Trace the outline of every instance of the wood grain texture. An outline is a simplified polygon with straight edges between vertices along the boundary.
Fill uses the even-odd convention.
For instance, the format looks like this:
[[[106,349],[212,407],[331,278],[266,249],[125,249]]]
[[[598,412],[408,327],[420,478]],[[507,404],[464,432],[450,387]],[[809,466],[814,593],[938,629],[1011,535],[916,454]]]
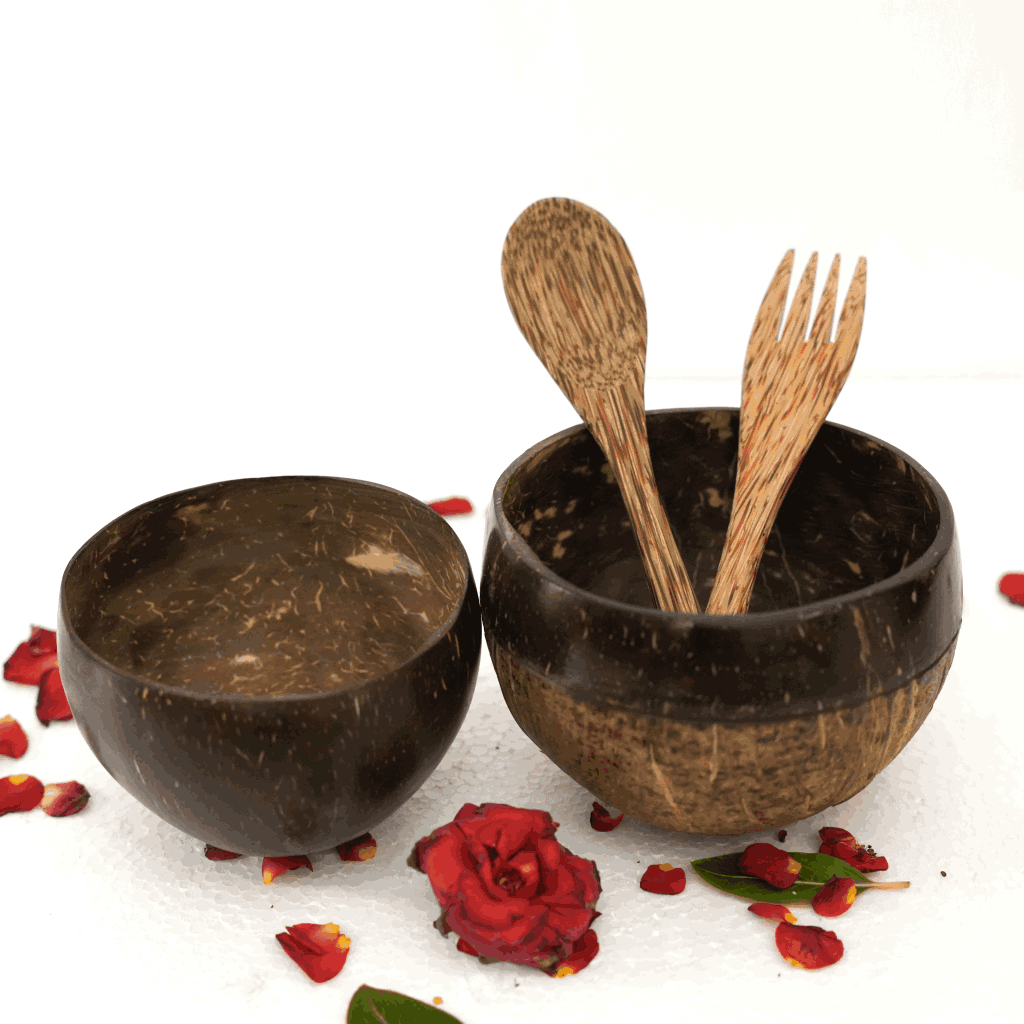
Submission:
[[[648,449],[643,393],[646,346],[646,307],[639,278],[627,245],[611,224],[595,210],[568,199],[546,199],[532,205],[511,226],[502,253],[502,272],[507,299],[516,322],[532,348],[598,441],[616,475],[654,598],[661,609],[697,614],[700,609],[659,498]]]
[[[737,476],[728,533],[707,610],[711,614],[741,614],[747,610],[765,542],[798,467],[846,381],[856,353],[863,320],[866,286],[866,260],[859,260],[845,301],[833,344],[830,340],[838,282],[839,256],[834,257],[809,337],[805,341],[818,255],[812,254],[795,294],[781,339],[779,329],[795,253],[790,249],[780,263],[759,310],[748,345],[743,383]]]

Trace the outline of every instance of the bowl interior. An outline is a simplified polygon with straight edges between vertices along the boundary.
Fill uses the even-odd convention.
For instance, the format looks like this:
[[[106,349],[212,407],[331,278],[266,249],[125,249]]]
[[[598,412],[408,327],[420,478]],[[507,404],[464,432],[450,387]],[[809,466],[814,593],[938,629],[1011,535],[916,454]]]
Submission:
[[[798,470],[769,537],[751,599],[750,612],[777,611],[838,597],[880,582],[915,562],[935,540],[940,526],[940,506],[931,480],[898,452],[865,435],[827,422],[821,429]],[[501,502],[505,516],[544,565],[566,581],[589,592],[627,604],[654,607],[625,508],[609,464],[588,430],[566,434],[546,445],[512,473]],[[660,495],[701,606],[708,601],[728,527],[738,453],[738,409],[667,410],[647,415],[651,455]]]
[[[412,657],[455,614],[467,583],[468,564],[453,532],[431,509],[401,493],[369,482],[319,477],[282,477],[221,482],[160,498],[123,515],[83,547],[69,567],[64,588],[70,626],[91,650],[121,671],[174,688],[203,693],[274,697],[327,692],[385,673]]]

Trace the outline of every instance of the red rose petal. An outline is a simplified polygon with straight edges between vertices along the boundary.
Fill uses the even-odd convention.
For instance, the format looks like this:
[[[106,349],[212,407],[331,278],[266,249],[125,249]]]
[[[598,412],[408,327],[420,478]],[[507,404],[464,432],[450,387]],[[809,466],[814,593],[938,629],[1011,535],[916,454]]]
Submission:
[[[204,857],[212,861],[223,861],[240,858],[242,855],[215,847],[207,843],[204,848]]]
[[[775,934],[776,945],[783,958],[792,966],[805,969],[819,969],[832,965],[841,959],[844,951],[843,944],[834,933],[815,926],[802,926],[783,922],[777,926]]]
[[[785,842],[787,835],[788,834],[786,830],[780,830],[777,835],[777,841],[780,843]]]
[[[377,847],[376,841],[369,832],[338,846],[337,851],[341,861],[365,861],[375,858]]]
[[[1018,573],[1008,573],[1003,576],[999,583],[999,591],[1011,602],[1018,605],[1024,605],[1024,574]]]
[[[275,937],[292,960],[316,983],[323,983],[337,976],[345,965],[350,946],[350,939],[341,933],[338,925],[331,923],[324,925],[307,923],[286,927],[286,932],[278,933]]]
[[[48,725],[52,721],[64,721],[72,719],[72,713],[66,697],[58,668],[52,668],[43,675],[40,684],[36,707],[37,718],[44,725]]]
[[[0,816],[17,811],[30,811],[39,805],[43,797],[44,787],[40,780],[30,775],[20,774],[0,778]]]
[[[656,894],[675,895],[684,891],[686,883],[685,871],[681,868],[675,868],[669,863],[649,865],[639,883],[642,890]]]
[[[479,955],[474,948],[461,937],[459,937],[456,947],[458,951],[465,953],[472,956],[477,956]]]
[[[546,973],[554,977],[563,977],[578,973],[590,964],[599,951],[599,945],[596,933],[593,929],[589,929],[582,937],[575,942],[571,954],[559,963],[546,969]]]
[[[262,876],[265,884],[270,884],[279,875],[288,871],[305,867],[312,871],[312,866],[308,856],[283,856],[279,857],[264,857],[262,864]]]
[[[441,516],[452,516],[456,515],[469,514],[473,512],[473,507],[468,499],[460,497],[452,497],[450,498],[429,503],[430,507]]]
[[[875,855],[871,852],[867,851],[864,847],[859,847],[856,856],[849,860],[848,863],[862,872],[866,872],[888,870],[889,865],[885,857]]]
[[[785,905],[774,904],[762,902],[749,905],[748,910],[756,915],[765,919],[780,922],[795,924],[797,920]]]
[[[862,872],[888,870],[887,858],[877,856],[871,848],[858,843],[853,835],[847,830],[835,827],[826,827],[818,830],[822,841],[819,852],[845,861]]]
[[[17,683],[28,685],[39,685],[43,674],[57,666],[56,632],[34,626],[29,640],[20,644],[4,665],[4,679]]]
[[[617,817],[613,818],[608,810],[599,803],[594,800],[590,820],[591,827],[596,831],[603,832],[610,832],[620,825],[624,817],[624,813],[620,813]]]
[[[21,726],[12,716],[7,715],[0,719],[0,755],[15,758],[22,758],[28,747],[28,738]]]
[[[812,907],[819,915],[829,917],[839,917],[850,909],[857,894],[856,884],[854,880],[833,875],[819,890],[812,900]]]
[[[789,888],[797,878],[801,869],[799,862],[788,853],[768,843],[754,843],[745,848],[739,859],[740,869],[745,873],[762,879],[778,889]]]
[[[40,805],[43,811],[51,817],[63,817],[78,813],[88,802],[90,795],[83,785],[75,781],[71,781],[66,783],[45,785]]]

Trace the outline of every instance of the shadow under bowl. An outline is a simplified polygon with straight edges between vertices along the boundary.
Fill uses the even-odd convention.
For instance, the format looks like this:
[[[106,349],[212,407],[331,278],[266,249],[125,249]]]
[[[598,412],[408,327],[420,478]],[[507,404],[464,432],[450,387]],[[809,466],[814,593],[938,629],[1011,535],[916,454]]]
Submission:
[[[499,478],[488,511],[481,591],[483,630],[505,699],[518,724],[556,764],[604,803],[662,829],[709,835],[733,835],[787,826],[850,798],[868,784],[906,745],[932,707],[951,664],[962,615],[962,574],[952,508],[936,480],[906,454],[867,434],[826,422],[811,446],[785,498],[762,559],[748,615],[732,616],[664,612],[654,606],[619,490],[604,455],[583,425],[559,433],[526,451]],[[725,538],[737,468],[737,409],[676,409],[647,413],[650,446],[659,492],[702,607],[707,603]]]
[[[74,718],[100,763],[128,791],[158,816],[200,840],[233,852],[269,856],[307,854],[343,843],[376,826],[410,797],[437,766],[464,721],[474,689],[481,647],[478,596],[465,550],[451,527],[428,506],[396,490],[368,482],[327,477],[293,476],[219,482],[158,498],[122,515],[90,539],[73,557],[62,579],[57,633],[60,670]]]

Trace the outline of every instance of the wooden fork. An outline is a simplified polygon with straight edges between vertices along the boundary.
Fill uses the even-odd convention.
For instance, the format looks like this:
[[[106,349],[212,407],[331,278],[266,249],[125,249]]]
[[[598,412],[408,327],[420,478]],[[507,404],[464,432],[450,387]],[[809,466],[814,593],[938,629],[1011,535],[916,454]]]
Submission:
[[[863,320],[866,285],[866,260],[859,259],[843,308],[833,344],[830,340],[838,282],[839,256],[834,257],[808,340],[805,340],[818,253],[811,256],[795,294],[781,340],[778,333],[795,255],[790,249],[780,263],[759,310],[747,348],[740,419],[738,468],[731,515],[725,545],[706,612],[712,614],[741,614],[747,610],[765,544],[787,490],[807,450],[846,381],[856,353]]]

